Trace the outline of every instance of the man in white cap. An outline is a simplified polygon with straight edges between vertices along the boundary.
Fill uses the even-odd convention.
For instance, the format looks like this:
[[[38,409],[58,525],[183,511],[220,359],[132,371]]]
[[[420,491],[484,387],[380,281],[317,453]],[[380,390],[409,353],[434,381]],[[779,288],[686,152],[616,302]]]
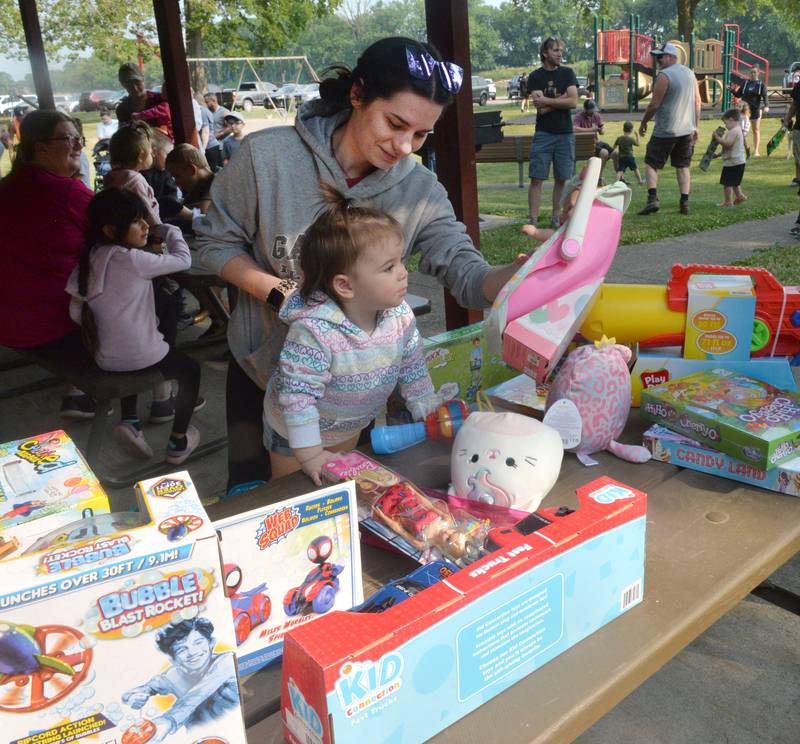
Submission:
[[[689,213],[689,196],[691,183],[690,166],[695,144],[697,140],[701,106],[701,102],[697,80],[692,70],[677,62],[678,50],[674,43],[667,42],[653,48],[651,52],[660,69],[654,88],[651,101],[644,114],[639,127],[640,136],[645,136],[648,122],[655,117],[655,124],[652,135],[647,145],[645,160],[648,191],[647,204],[638,214],[643,215],[653,214],[659,210],[660,205],[657,193],[658,171],[664,167],[668,158],[675,169],[680,192],[679,213],[685,215]]]

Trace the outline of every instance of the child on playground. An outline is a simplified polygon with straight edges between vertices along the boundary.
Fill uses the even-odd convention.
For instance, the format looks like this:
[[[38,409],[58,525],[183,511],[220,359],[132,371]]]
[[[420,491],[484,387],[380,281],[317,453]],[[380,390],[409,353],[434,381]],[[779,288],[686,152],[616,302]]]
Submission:
[[[224,120],[225,125],[231,127],[232,133],[223,142],[223,164],[227,164],[241,145],[244,135],[245,120],[240,114],[234,111],[230,111],[225,115]]]
[[[118,129],[110,139],[109,151],[112,169],[104,178],[104,188],[116,188],[129,190],[137,194],[145,204],[147,224],[152,227],[161,223],[159,207],[152,188],[140,173],[153,165],[152,130],[146,122],[135,121]]]
[[[421,419],[439,404],[421,352],[421,344],[412,310],[405,301],[409,275],[402,261],[406,242],[400,226],[392,217],[376,209],[352,204],[331,185],[320,183],[326,206],[306,232],[300,255],[303,285],[282,304],[278,317],[290,326],[276,370],[267,386],[264,402],[265,446],[269,450],[273,478],[301,469],[319,486],[321,468],[336,452],[354,449],[362,430],[381,412],[397,383],[413,417]]]
[[[741,188],[741,184],[745,168],[746,156],[743,130],[740,125],[741,116],[739,109],[733,108],[724,112],[722,120],[728,132],[721,135],[715,131],[713,135],[715,140],[721,144],[723,166],[720,181],[724,191],[724,201],[717,206],[725,208],[740,204],[748,200]]]
[[[629,121],[625,121],[623,125],[623,134],[616,139],[614,145],[614,152],[616,153],[617,167],[617,179],[624,182],[624,173],[627,168],[633,171],[640,185],[644,185],[644,180],[641,174],[632,149],[640,144],[638,132],[635,132],[633,122]]]
[[[178,390],[174,419],[165,459],[171,465],[182,464],[199,445],[199,431],[188,423],[198,400],[201,367],[195,360],[169,346],[159,331],[154,302],[153,278],[188,269],[192,265],[189,249],[177,227],[159,224],[154,230],[163,241],[164,251],[154,252],[148,249],[148,208],[135,192],[109,187],[93,197],[88,208],[89,231],[87,237],[87,248],[68,281],[66,290],[71,296],[70,315],[81,327],[84,343],[100,368],[112,372],[159,370],[166,380],[178,380]],[[132,454],[149,459],[153,452],[142,431],[137,411],[137,395],[121,399],[122,419],[112,434]]]
[[[740,115],[740,124],[745,140],[745,146],[746,158],[750,158],[750,150],[747,144],[747,136],[751,127],[751,114],[750,105],[743,101],[739,105]]]

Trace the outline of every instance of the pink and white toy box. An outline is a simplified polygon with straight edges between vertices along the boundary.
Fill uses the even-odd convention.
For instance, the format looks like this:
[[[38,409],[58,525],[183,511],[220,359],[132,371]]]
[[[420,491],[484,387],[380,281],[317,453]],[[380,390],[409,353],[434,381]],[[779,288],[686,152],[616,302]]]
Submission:
[[[379,614],[333,612],[307,626],[291,630],[284,641],[281,708],[286,739],[296,744],[393,741],[397,744],[425,741],[643,600],[646,515],[646,494],[603,476],[578,490],[579,509],[566,515],[552,508],[532,515],[514,528],[494,529],[488,536],[496,550],[430,587]],[[532,532],[522,528],[534,516],[540,516]]]
[[[501,355],[508,365],[542,382],[549,375],[578,331],[612,262],[620,237],[622,217],[630,201],[630,191],[624,183],[618,182],[598,190],[595,186],[600,170],[600,159],[591,158],[570,219],[534,252],[499,293],[483,326],[490,351]]]
[[[87,516],[109,513],[108,499],[98,480],[69,436],[62,429],[0,444],[0,559],[20,555],[41,536],[59,527]]]
[[[139,744],[164,741],[186,744],[215,740],[233,744],[246,743],[236,670],[234,629],[221,578],[217,537],[186,471],[139,483],[142,514],[124,513],[97,516],[60,529],[39,543],[41,550],[0,563],[0,718],[3,722],[0,742],[12,744],[64,744],[81,741]]]

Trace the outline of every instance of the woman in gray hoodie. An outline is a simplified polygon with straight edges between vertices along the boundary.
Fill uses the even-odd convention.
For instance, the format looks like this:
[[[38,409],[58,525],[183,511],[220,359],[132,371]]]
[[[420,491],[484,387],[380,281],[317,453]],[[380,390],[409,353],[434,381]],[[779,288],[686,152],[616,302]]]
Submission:
[[[408,38],[394,37],[377,41],[365,50],[352,71],[341,67],[319,85],[321,99],[302,106],[293,126],[270,128],[249,135],[228,165],[216,177],[211,191],[212,203],[206,217],[194,225],[203,264],[241,290],[227,333],[233,359],[229,365],[226,394],[229,462],[228,496],[269,479],[269,460],[263,447],[261,414],[264,389],[275,368],[287,330],[276,314],[297,281],[303,233],[324,205],[319,180],[330,183],[347,197],[392,215],[400,224],[406,239],[404,260],[419,252],[421,271],[437,278],[465,308],[487,308],[519,264],[491,268],[457,220],[445,190],[434,174],[412,158],[460,87],[464,73],[457,65],[442,60],[435,48]]]

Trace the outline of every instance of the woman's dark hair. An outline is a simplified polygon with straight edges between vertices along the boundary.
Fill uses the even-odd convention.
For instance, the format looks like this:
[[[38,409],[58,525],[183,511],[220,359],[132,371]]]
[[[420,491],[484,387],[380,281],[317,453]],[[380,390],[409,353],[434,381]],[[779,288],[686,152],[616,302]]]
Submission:
[[[300,255],[300,264],[303,277],[300,292],[304,299],[308,300],[314,292],[321,291],[338,303],[338,298],[333,288],[333,278],[351,269],[363,247],[390,236],[403,240],[402,228],[394,218],[384,212],[369,207],[354,205],[343,194],[326,182],[320,180],[320,189],[326,205],[304,234]]]
[[[134,192],[117,188],[109,188],[98,193],[90,201],[87,212],[89,227],[87,235],[87,247],[82,254],[78,264],[78,293],[83,300],[81,308],[81,332],[83,342],[88,352],[94,357],[98,346],[97,324],[87,297],[91,270],[90,261],[92,249],[97,245],[107,243],[111,240],[103,231],[104,226],[111,226],[113,230],[113,240],[122,241],[134,220],[147,217],[147,207],[141,198]]]
[[[430,44],[403,37],[388,37],[373,43],[360,56],[355,67],[350,71],[346,66],[336,65],[326,68],[322,75],[331,75],[323,79],[319,89],[320,97],[328,106],[332,113],[351,108],[350,93],[354,84],[359,83],[361,100],[367,105],[377,98],[389,98],[400,91],[411,91],[442,106],[450,105],[454,95],[444,88],[436,71],[426,80],[415,78],[409,72],[406,48],[410,48],[413,52],[425,52],[438,62],[443,60],[438,50]]]
[[[24,165],[35,162],[35,152],[36,144],[46,141],[52,137],[58,125],[64,122],[71,123],[77,127],[75,120],[70,116],[62,112],[45,110],[33,110],[25,115],[21,122],[20,129],[20,141],[16,151],[11,173],[15,173]]]
[[[120,127],[110,138],[109,151],[112,166],[134,170],[142,156],[148,149],[152,149],[152,130],[146,122],[140,121],[135,121]]]

